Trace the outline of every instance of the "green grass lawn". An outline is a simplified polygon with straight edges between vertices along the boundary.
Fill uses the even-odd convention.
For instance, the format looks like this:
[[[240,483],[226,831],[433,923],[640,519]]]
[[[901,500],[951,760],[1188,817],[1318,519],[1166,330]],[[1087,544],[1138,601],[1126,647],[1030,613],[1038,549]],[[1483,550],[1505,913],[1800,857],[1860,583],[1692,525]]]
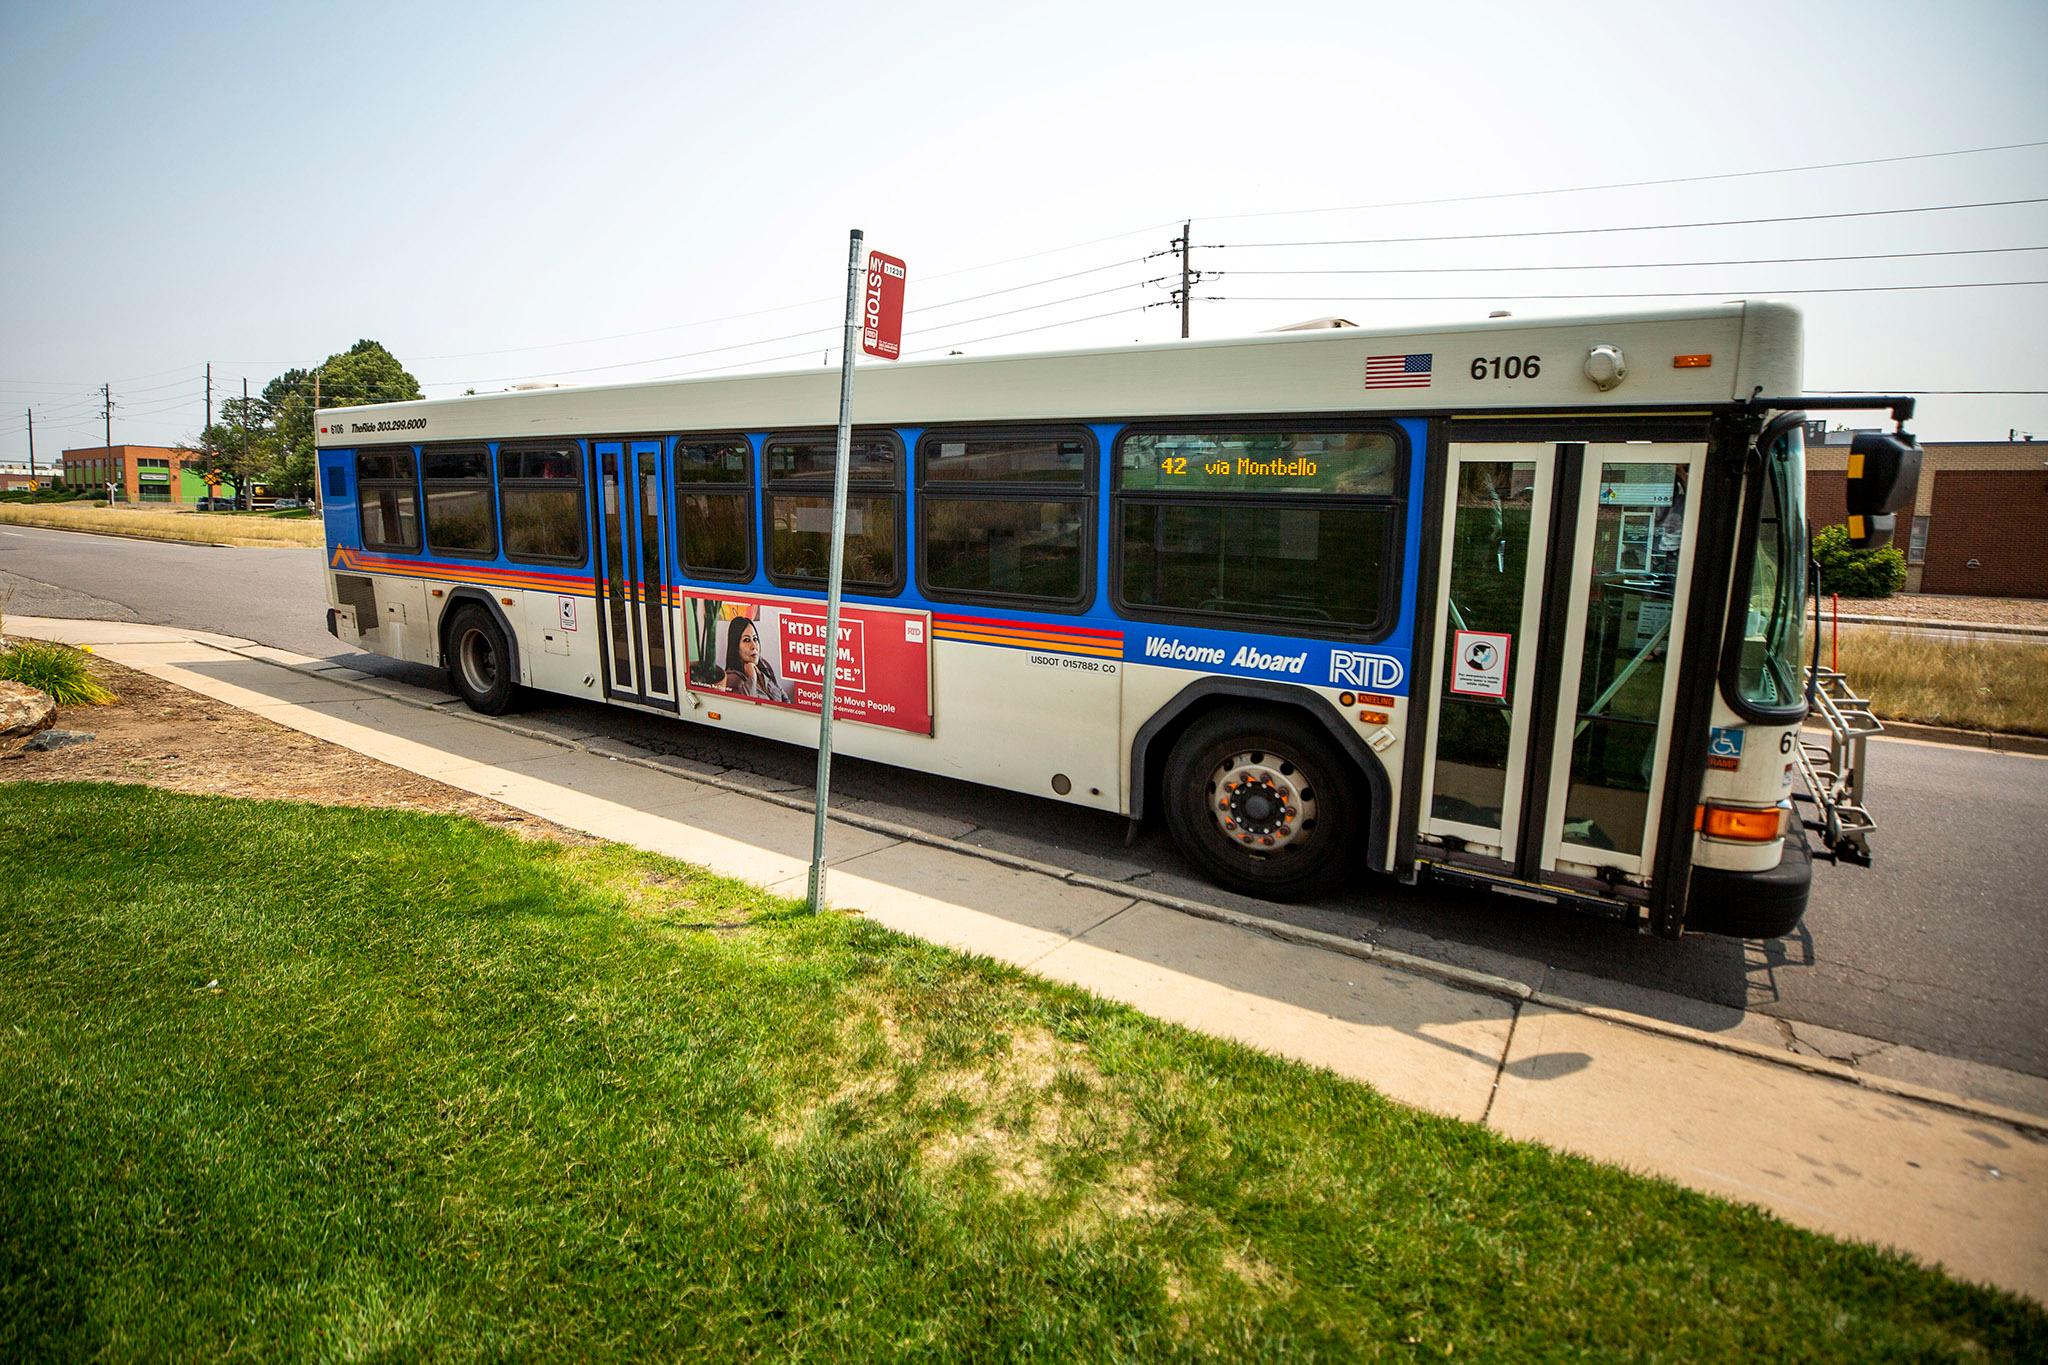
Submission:
[[[527,843],[461,819],[178,796],[139,787],[4,785],[0,799],[0,1357],[597,1357],[1350,1358],[1374,1354],[1875,1357],[2048,1355],[2048,1319],[2037,1307],[1726,1204],[1396,1107],[1361,1086],[1192,1034],[1062,988],[617,847]]]

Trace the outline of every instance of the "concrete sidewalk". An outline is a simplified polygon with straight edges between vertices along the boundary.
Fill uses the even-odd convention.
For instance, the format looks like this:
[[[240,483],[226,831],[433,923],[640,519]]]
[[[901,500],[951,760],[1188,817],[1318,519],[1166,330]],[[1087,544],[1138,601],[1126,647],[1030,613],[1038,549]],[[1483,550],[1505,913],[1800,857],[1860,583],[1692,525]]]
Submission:
[[[1897,1247],[1954,1273],[2048,1300],[2048,1125],[2035,1118],[1648,1020],[1535,995],[1524,985],[1206,906],[1135,893],[1116,884],[865,819],[833,820],[828,842],[830,901],[899,931],[1017,965],[1191,1027],[1332,1070],[1408,1104],[1766,1208],[1789,1221],[1835,1235]],[[476,717],[446,695],[227,637],[149,625],[8,618],[10,632],[89,645],[108,658],[286,726],[571,828],[665,854],[796,897],[804,893],[812,820],[801,804],[607,753],[572,730]]]

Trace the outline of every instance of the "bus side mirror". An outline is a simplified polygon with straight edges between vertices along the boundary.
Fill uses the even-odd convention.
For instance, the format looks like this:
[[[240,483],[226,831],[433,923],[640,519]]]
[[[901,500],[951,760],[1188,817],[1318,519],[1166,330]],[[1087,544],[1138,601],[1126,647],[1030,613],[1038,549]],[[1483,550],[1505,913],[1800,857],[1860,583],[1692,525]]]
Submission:
[[[1916,490],[1923,456],[1911,435],[1864,432],[1853,437],[1848,463],[1846,508],[1851,547],[1858,550],[1882,548],[1892,543],[1896,512],[1911,504]]]

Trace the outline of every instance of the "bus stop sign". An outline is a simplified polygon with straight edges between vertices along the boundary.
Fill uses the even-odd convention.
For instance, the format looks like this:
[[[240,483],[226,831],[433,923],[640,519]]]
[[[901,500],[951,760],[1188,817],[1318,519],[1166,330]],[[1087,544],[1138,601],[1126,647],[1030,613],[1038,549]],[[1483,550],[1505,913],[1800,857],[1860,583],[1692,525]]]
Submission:
[[[903,260],[873,250],[868,255],[862,317],[862,349],[865,354],[889,360],[900,359],[904,292],[907,273]]]

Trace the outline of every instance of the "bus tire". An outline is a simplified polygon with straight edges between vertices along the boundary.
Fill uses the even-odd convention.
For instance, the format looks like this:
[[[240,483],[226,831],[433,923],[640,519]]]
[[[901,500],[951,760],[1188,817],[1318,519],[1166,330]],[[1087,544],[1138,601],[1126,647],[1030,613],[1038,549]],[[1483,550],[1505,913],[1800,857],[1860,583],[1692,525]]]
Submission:
[[[1183,854],[1212,882],[1240,894],[1276,901],[1303,900],[1333,889],[1352,866],[1364,829],[1361,783],[1308,720],[1281,710],[1224,710],[1199,718],[1174,745],[1162,777],[1167,826]]]
[[[502,715],[513,709],[518,691],[508,639],[490,612],[471,603],[457,607],[447,629],[447,664],[451,685],[471,709],[486,715]]]

